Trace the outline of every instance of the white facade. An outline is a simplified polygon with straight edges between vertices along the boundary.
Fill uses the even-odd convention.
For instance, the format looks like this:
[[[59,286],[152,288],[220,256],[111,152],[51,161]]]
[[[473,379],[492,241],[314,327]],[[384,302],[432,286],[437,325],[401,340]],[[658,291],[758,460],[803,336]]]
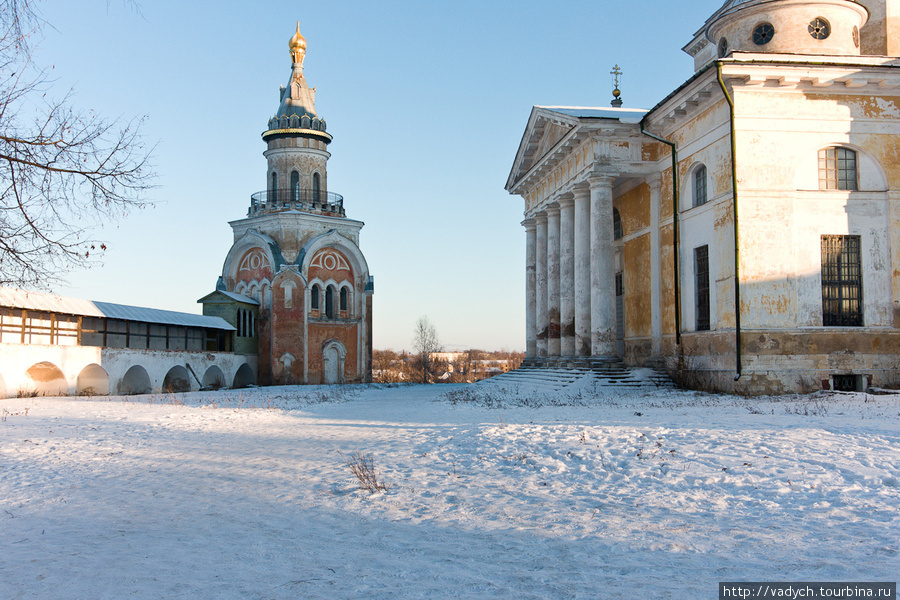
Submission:
[[[630,364],[669,364],[697,386],[754,393],[899,383],[895,356],[900,350],[900,222],[900,62],[896,45],[900,28],[895,0],[871,0],[859,4],[845,0],[728,0],[684,49],[695,57],[696,74],[650,111],[569,107],[534,107],[506,188],[525,200],[528,357],[553,364],[620,357]],[[559,210],[566,216],[557,241],[542,231]],[[563,265],[575,265],[557,285],[550,275]],[[590,347],[585,342],[586,310],[590,321]],[[568,312],[568,290],[573,289],[575,311]],[[557,293],[562,321],[554,322]],[[566,338],[574,330],[575,352]],[[574,203],[572,226],[566,211]]]

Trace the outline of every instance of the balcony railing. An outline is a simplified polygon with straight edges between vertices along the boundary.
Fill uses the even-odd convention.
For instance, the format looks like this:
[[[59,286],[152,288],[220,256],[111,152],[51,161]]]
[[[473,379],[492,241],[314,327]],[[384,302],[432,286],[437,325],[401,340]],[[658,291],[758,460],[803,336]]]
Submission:
[[[249,216],[262,213],[293,209],[301,211],[344,216],[343,197],[335,193],[312,189],[292,188],[294,189],[284,189],[266,190],[252,194]]]

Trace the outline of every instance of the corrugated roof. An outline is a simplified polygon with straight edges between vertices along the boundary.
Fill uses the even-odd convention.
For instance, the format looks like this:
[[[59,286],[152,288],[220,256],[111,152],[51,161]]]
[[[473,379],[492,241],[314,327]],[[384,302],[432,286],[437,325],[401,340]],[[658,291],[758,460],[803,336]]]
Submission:
[[[236,331],[234,327],[219,317],[133,306],[64,297],[53,294],[0,287],[0,306],[85,316],[102,317],[150,323]]]

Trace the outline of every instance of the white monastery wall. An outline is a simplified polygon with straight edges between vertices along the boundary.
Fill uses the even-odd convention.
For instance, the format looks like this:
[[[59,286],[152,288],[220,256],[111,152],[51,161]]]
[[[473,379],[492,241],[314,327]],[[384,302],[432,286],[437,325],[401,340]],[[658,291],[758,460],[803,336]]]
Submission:
[[[107,377],[106,387],[98,389],[94,386],[93,392],[98,394],[117,393],[120,383],[131,368],[137,366],[144,370],[149,378],[150,392],[160,392],[167,374],[174,369],[185,369],[190,390],[197,391],[201,386],[185,367],[189,366],[201,381],[213,375],[216,368],[223,374],[225,387],[230,387],[239,368],[246,364],[252,371],[254,378],[257,371],[256,357],[220,352],[162,351],[105,348],[86,346],[70,346],[2,343],[0,347],[0,379],[0,397],[13,397],[19,394],[36,393],[40,395],[77,395],[84,392],[83,385],[79,388],[79,377],[91,372],[100,373],[96,369],[84,371],[92,366],[101,368]],[[30,376],[28,370],[42,363],[50,363],[62,376],[58,379],[52,376],[53,368],[38,369],[45,376]]]

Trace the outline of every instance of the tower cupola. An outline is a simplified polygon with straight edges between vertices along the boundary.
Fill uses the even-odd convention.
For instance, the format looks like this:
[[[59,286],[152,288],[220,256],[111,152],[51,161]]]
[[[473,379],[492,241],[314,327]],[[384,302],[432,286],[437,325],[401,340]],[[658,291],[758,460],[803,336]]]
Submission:
[[[263,155],[267,158],[267,190],[252,195],[250,216],[290,209],[344,217],[343,197],[327,192],[327,161],[330,156],[327,147],[333,139],[326,131],[326,121],[317,114],[315,104],[315,88],[310,88],[305,78],[303,65],[307,49],[307,41],[301,33],[299,23],[288,44],[291,58],[291,74],[287,85],[280,88],[278,108],[274,116],[269,119],[267,129],[261,134],[268,147]]]

